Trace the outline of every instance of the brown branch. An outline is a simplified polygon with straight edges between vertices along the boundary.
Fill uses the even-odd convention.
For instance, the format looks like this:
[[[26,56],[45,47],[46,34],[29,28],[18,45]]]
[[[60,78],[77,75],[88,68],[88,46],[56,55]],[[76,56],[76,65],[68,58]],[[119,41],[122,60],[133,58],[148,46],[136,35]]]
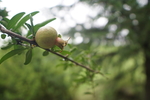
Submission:
[[[3,33],[5,33],[11,36],[16,37],[31,44],[37,45],[35,41],[32,39],[28,39],[22,36],[11,31],[6,29],[0,25],[0,31]]]
[[[31,44],[38,46],[34,39],[28,39],[18,34],[6,29],[0,25],[0,31],[3,33],[5,33],[11,36],[16,37]],[[75,64],[88,70],[95,73],[101,73],[98,71],[92,70],[92,69],[75,61],[67,57],[60,54],[49,49],[45,49],[45,50],[54,54],[60,57],[65,59],[66,60],[71,62]],[[42,49],[43,49],[43,48],[42,47]]]
[[[49,49],[45,49],[45,50],[50,52],[62,58],[64,58],[64,59],[69,61],[73,63],[86,69],[90,71],[95,73],[99,73],[99,71],[92,70],[92,69],[88,67],[77,62],[67,57],[60,54],[56,52],[54,52]]]

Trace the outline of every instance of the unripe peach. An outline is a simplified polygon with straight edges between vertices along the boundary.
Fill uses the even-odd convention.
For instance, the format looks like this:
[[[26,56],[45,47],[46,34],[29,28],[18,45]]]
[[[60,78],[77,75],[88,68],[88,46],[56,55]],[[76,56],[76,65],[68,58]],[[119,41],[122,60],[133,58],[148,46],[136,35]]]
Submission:
[[[40,30],[39,28],[35,36],[35,40],[38,45],[42,48],[47,49],[51,48],[55,45],[56,45],[62,49],[63,49],[63,47],[67,45],[68,40],[66,41],[65,41],[59,37],[57,35],[57,31],[53,28],[49,26],[43,26],[45,27],[41,27]]]

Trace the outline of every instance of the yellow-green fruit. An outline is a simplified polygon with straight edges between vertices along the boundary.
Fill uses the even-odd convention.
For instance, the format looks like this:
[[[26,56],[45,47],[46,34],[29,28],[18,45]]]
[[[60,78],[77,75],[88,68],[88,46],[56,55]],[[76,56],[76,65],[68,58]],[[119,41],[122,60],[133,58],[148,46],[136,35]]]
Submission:
[[[41,47],[45,49],[48,49],[54,46],[56,41],[57,36],[57,32],[56,31],[53,27],[47,26],[43,26],[45,27],[41,27],[37,32],[35,36],[35,40],[37,44]]]

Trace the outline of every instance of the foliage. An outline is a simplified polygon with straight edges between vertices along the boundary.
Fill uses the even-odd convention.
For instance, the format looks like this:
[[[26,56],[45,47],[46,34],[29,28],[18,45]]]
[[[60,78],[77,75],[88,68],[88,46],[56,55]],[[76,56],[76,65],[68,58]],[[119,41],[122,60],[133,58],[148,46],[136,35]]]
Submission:
[[[25,14],[24,12],[19,13],[15,15],[10,19],[6,18],[2,18],[4,19],[0,21],[3,26],[8,29],[20,35],[21,36],[23,36],[22,32],[23,28],[28,29],[29,29],[26,35],[26,38],[29,39],[34,39],[35,34],[38,29],[43,26],[56,19],[54,18],[50,19],[38,24],[34,25],[33,22],[33,16],[37,14],[38,12],[36,11],[26,15]],[[44,79],[45,80],[37,78],[41,82],[43,82],[38,84],[47,84],[46,85],[46,87],[41,87],[38,85],[36,89],[36,86],[35,89],[43,90],[43,88],[48,90],[46,90],[41,92],[34,92],[34,87],[32,92],[31,90],[31,96],[29,96],[25,99],[41,99],[46,98],[54,100],[60,99],[58,95],[61,95],[55,90],[59,87],[63,90],[61,91],[59,90],[62,96],[61,97],[61,99],[69,99],[71,98],[67,90],[65,93],[66,86],[60,86],[64,84],[60,84],[58,81],[59,76],[56,76],[56,81],[52,79],[53,80],[45,78],[48,76],[50,76],[54,74],[48,71],[45,77],[45,73],[43,77]],[[24,65],[29,65],[27,64],[31,63],[31,60],[34,54],[33,50],[36,48],[35,46],[27,42],[25,42],[19,38],[10,35],[10,36],[7,37],[11,37],[12,41],[9,42],[6,46],[1,48],[1,50],[11,50],[3,56],[0,60],[0,64],[4,64],[2,63],[6,60],[9,60],[10,57],[20,56],[24,55],[25,58]],[[77,56],[73,53],[76,51],[76,47],[74,47],[70,44],[69,43],[66,47],[66,49],[62,51],[58,47],[54,47],[50,49],[55,55],[57,51],[59,53],[56,55],[62,54],[62,55],[64,58],[61,63],[56,66],[63,66],[66,71],[70,66],[74,66],[73,64],[68,61],[70,60],[65,58],[70,57],[72,62],[75,62],[75,64],[82,66],[85,66],[76,62],[77,61],[79,61],[81,61],[83,64],[93,66],[92,68],[96,70],[96,65],[94,65],[94,60],[90,60],[91,55],[92,56],[89,51],[78,53],[79,55]],[[6,95],[5,92],[6,88],[2,89],[2,97],[0,98],[7,99],[21,99],[25,97],[26,93],[29,90],[24,90],[26,91],[20,94],[23,96],[18,95],[17,97],[16,95],[20,89],[14,89],[15,86],[9,85],[9,84],[5,86],[8,87],[8,95],[6,91]],[[86,77],[89,77],[90,79],[91,80],[94,76],[95,75],[86,70],[80,70],[79,69],[78,74],[83,71],[86,73],[82,79],[83,80],[77,79],[76,82],[88,81],[89,79],[86,79]],[[17,79],[21,78],[20,80],[24,82],[25,81],[26,83],[26,78],[23,77],[25,76],[21,76]],[[46,56],[50,53],[46,51],[43,51],[43,56]],[[6,34],[2,34],[0,38],[5,39],[7,35]],[[29,19],[31,24],[27,23],[27,22]],[[39,65],[34,65],[33,69],[36,66],[41,66]],[[10,93],[12,88],[13,92],[12,94]],[[39,95],[39,97],[37,96],[36,98],[34,95]],[[12,81],[10,81],[10,83],[15,83]],[[22,87],[23,84],[24,83],[20,83]],[[53,85],[54,87],[54,88],[49,86]],[[89,63],[88,64],[86,60],[88,60]],[[2,87],[5,84],[1,84]],[[32,86],[32,84],[29,84],[29,86]],[[37,85],[36,81],[34,84]],[[37,74],[34,75],[34,79],[36,75]],[[73,60],[72,59],[73,59],[77,60],[75,61]],[[16,86],[19,86],[17,83]],[[51,94],[52,95],[47,95],[47,94]],[[56,93],[52,94],[56,91]],[[32,95],[32,93],[36,93],[34,94]],[[41,68],[39,71],[42,70]],[[103,75],[102,73],[99,74]],[[59,37],[61,37],[60,34]],[[54,83],[56,82],[58,82],[58,83]],[[55,84],[56,85],[56,89],[55,86]],[[23,61],[22,59],[21,62]],[[43,73],[45,72],[40,72]],[[62,81],[64,80],[59,80]],[[67,97],[65,96],[68,95]],[[49,89],[50,87],[50,91]]]
[[[70,84],[68,84],[69,80],[66,80],[67,74],[64,74],[63,69],[59,68],[55,68],[57,61],[54,55],[51,56],[54,58],[49,57],[49,59],[48,59],[44,57],[41,59],[39,59],[39,57],[43,51],[44,50],[36,49],[35,48],[34,53],[37,54],[33,56],[34,60],[33,62],[32,62],[28,65],[24,65],[21,60],[20,57],[22,58],[25,56],[23,55],[11,57],[14,59],[9,59],[8,58],[7,63],[2,63],[0,67],[0,99],[5,100],[17,100],[15,99],[24,100],[42,100],[40,99],[49,100],[59,100],[57,99],[66,100],[72,100],[71,91],[69,90],[70,88]],[[1,51],[1,57],[3,53],[7,51]]]
[[[149,93],[150,87],[148,87],[150,83],[148,83],[150,78],[150,65],[148,61],[150,60],[149,51],[150,51],[149,40],[149,31],[150,24],[148,23],[149,19],[149,9],[150,5],[149,0],[146,5],[141,6],[138,2],[138,0],[129,1],[123,0],[118,1],[112,0],[92,0],[80,0],[80,2],[70,6],[65,7],[61,6],[63,5],[57,6],[58,11],[63,11],[69,7],[69,10],[79,3],[87,4],[90,8],[102,8],[102,12],[99,9],[95,17],[88,16],[88,22],[81,24],[76,22],[76,27],[67,29],[67,32],[73,39],[76,38],[74,34],[77,32],[80,33],[83,38],[83,42],[75,47],[72,47],[72,45],[68,45],[66,49],[61,53],[77,61],[79,61],[86,65],[92,66],[92,69],[99,70],[105,74],[103,75],[108,77],[107,78],[100,76],[85,70],[72,67],[73,64],[64,59],[60,59],[60,62],[55,66],[61,68],[62,66],[64,70],[69,72],[70,80],[74,83],[72,86],[82,88],[82,94],[79,99],[85,96],[85,98],[91,96],[92,99],[97,100],[143,100],[150,100],[148,99],[144,99],[149,97]],[[31,60],[26,58],[31,58],[31,54],[34,47],[29,45],[25,42],[21,42],[16,39],[12,38],[12,42],[8,44],[7,48],[12,46],[16,49],[22,49],[26,48],[26,53],[22,52],[26,57],[25,64],[32,63]],[[33,25],[32,18],[29,13],[27,19],[31,21],[31,24],[26,23],[26,21],[22,21],[20,25],[29,29],[28,34],[25,36],[30,39],[33,38],[36,31],[39,27],[45,25],[50,21],[55,19],[51,19],[41,24]],[[108,21],[106,25],[101,27],[94,26],[94,22],[98,21],[100,17],[106,18]],[[12,30],[21,35],[22,35],[19,28],[13,28],[18,26],[17,22],[13,27],[10,23],[8,28]],[[1,22],[6,28],[8,24],[9,19],[5,18]],[[16,16],[21,20],[24,13],[20,13],[16,15],[10,20],[14,20]],[[59,13],[56,13],[56,6],[53,11],[51,7],[51,13],[55,13],[55,16],[59,16]],[[56,53],[60,50],[56,47],[50,49]],[[47,51],[43,51],[43,56],[47,56],[49,54]],[[13,54],[7,57],[7,53],[2,60],[2,61],[12,56]],[[19,46],[19,43],[23,44],[27,44],[27,46]],[[86,28],[86,24],[90,24],[90,28]],[[144,98],[145,94],[148,94],[147,97]],[[0,37],[5,38],[4,34]],[[89,87],[84,86],[86,85],[90,86],[90,90]],[[79,31],[77,27],[81,28]],[[34,14],[38,12],[33,12]],[[35,70],[39,70],[38,68]],[[14,23],[13,21],[10,22]]]
[[[20,30],[23,27],[25,27],[25,25],[29,28],[28,33],[26,36],[26,38],[34,38],[36,31],[41,27],[45,25],[54,20],[56,19],[54,18],[50,19],[38,24],[34,25],[33,24],[33,20],[32,16],[36,15],[36,14],[40,12],[36,11],[34,12],[33,12],[29,14],[25,15],[25,12],[22,12],[15,15],[10,19],[6,18],[2,18],[4,19],[0,21],[1,24],[6,28],[13,31],[14,32],[18,33],[19,35],[23,35]],[[8,48],[14,46],[14,50],[13,50],[9,52],[4,56],[1,58],[0,63],[1,63],[11,57],[15,55],[16,54],[22,54],[20,53],[26,49],[27,50],[26,53],[27,51],[25,58],[26,56],[25,60],[26,59],[24,64],[26,64],[30,63],[30,62],[32,58],[32,50],[33,46],[28,43],[23,42],[22,40],[15,37],[12,37],[11,35],[12,41],[6,46],[1,48],[2,50],[3,48],[3,50]],[[3,34],[1,36],[2,39],[5,39],[7,35]],[[25,23],[29,20],[31,21],[31,25],[27,23]]]
[[[8,13],[5,7],[4,9],[0,9],[0,17],[4,17],[8,16]],[[0,2],[1,2],[1,1],[0,0]]]
[[[1,38],[4,39],[7,37],[11,37],[12,41],[9,42],[6,46],[1,48],[1,53],[8,52],[4,55],[0,55],[3,56],[0,60],[1,67],[0,68],[1,69],[0,76],[0,99],[7,100],[14,100],[18,99],[25,100],[42,100],[40,99],[49,100],[59,100],[57,99],[66,100],[71,100],[72,98],[71,94],[69,90],[69,86],[70,85],[65,82],[65,74],[63,74],[61,70],[57,70],[52,66],[56,66],[57,60],[51,59],[51,61],[54,60],[52,64],[51,63],[50,65],[49,60],[43,60],[39,58],[38,57],[34,58],[35,63],[31,63],[31,59],[32,59],[35,52],[37,52],[37,54],[41,54],[40,56],[42,56],[42,52],[39,53],[40,50],[36,51],[33,52],[33,48],[34,50],[37,48],[35,47],[29,43],[25,42],[18,38],[4,34],[1,34]],[[0,22],[4,27],[22,36],[23,36],[22,32],[23,28],[27,29],[28,28],[29,29],[26,35],[26,38],[30,39],[32,38],[33,39],[37,30],[41,27],[45,25],[54,20],[56,19],[54,18],[50,19],[38,24],[34,25],[33,24],[33,19],[32,17],[38,13],[40,12],[36,11],[29,14],[25,15],[24,11],[15,15],[10,19],[4,17]],[[56,47],[52,48],[52,51],[56,52],[57,51],[58,52],[61,50]],[[65,55],[71,52],[65,50],[63,51],[59,53],[61,53]],[[47,56],[49,53],[46,51],[42,51],[44,56]],[[29,19],[31,23],[31,24],[26,23]],[[1,63],[5,61],[6,60],[10,63]],[[16,59],[9,59],[10,57],[14,58]],[[25,57],[25,59],[20,59],[21,56],[21,58]],[[24,61],[24,65],[22,65],[23,60]],[[45,61],[49,62],[45,64]],[[27,65],[30,63],[29,67]],[[10,50],[9,52],[7,51]]]
[[[95,59],[95,65],[99,65],[102,72],[111,74],[113,77],[109,81],[99,84],[105,87],[102,91],[100,87],[101,94],[96,94],[100,97],[98,99],[107,100],[114,100],[119,99],[123,100],[136,99],[138,98],[144,100],[144,90],[147,95],[146,100],[150,99],[149,93],[150,95],[150,77],[150,65],[148,62],[150,59],[149,53],[150,49],[149,41],[150,35],[149,36],[150,29],[147,27],[150,27],[149,20],[149,13],[150,1],[140,3],[139,0],[120,0],[116,2],[115,0],[80,0],[80,2],[74,4],[68,7],[57,7],[58,11],[69,9],[69,11],[79,4],[85,5],[92,9],[94,14],[94,8],[98,8],[94,17],[90,15],[86,17],[86,22],[82,23],[76,22],[76,27],[68,29],[65,33],[69,33],[72,37],[76,38],[76,33],[80,34],[83,38],[83,42],[76,47],[82,49],[86,50],[91,52],[89,53],[95,54],[91,59]],[[129,97],[127,98],[122,95],[117,95],[118,91],[125,86],[126,90],[125,89],[126,94],[130,93],[130,88],[134,89],[131,94],[134,94],[136,98]],[[106,18],[108,21],[106,25],[102,26],[94,26],[94,23],[98,21],[100,18]],[[138,77],[132,77],[132,86],[131,84],[130,76],[134,76],[137,72],[139,73]],[[142,79],[141,83],[137,82],[138,78]],[[59,16],[58,12],[53,14],[56,16]],[[144,85],[146,79],[146,90]],[[53,12],[53,8],[51,8],[51,12]],[[129,65],[132,61],[133,65]],[[123,69],[129,68],[127,71]],[[128,79],[125,83],[124,79]],[[62,20],[66,21],[64,17]],[[142,3],[146,3],[143,6]],[[120,85],[120,88],[116,87]],[[104,94],[106,96],[102,98]],[[127,62],[130,58],[129,63]],[[73,16],[70,14],[71,18]],[[124,93],[124,88],[123,91]]]

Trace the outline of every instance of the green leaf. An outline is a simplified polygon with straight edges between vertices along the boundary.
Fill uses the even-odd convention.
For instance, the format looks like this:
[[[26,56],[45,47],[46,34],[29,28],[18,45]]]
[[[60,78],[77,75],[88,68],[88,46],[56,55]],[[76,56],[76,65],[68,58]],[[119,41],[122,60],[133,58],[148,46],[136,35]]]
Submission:
[[[14,31],[21,27],[24,23],[25,25],[25,21],[26,22],[30,19],[30,15],[33,16],[37,14],[38,13],[40,12],[38,11],[34,11],[36,12],[33,12],[29,14],[24,17],[19,21],[14,29]]]
[[[25,13],[26,12],[22,12],[17,14],[11,18],[8,24],[7,29],[11,29],[12,27],[12,30],[19,21]]]
[[[1,22],[0,20],[0,22],[4,27],[7,27],[9,20],[8,18],[3,18]]]
[[[7,46],[1,47],[1,50],[5,50],[10,48],[14,45],[12,44],[8,44]]]
[[[4,39],[6,38],[6,34],[1,34],[1,38]]]
[[[25,64],[26,65],[30,63],[32,58],[32,48],[30,49],[26,52],[26,57],[24,65]]]
[[[2,20],[6,22],[7,22],[8,25],[8,22],[11,21],[7,18],[5,16]]]
[[[9,58],[15,55],[20,53],[26,49],[16,49],[14,50],[13,50],[4,55],[0,60],[0,64]]]
[[[31,30],[31,25],[27,23],[24,24],[30,29],[28,30]]]
[[[44,51],[43,54],[43,56],[46,56],[50,53],[48,51]]]
[[[91,94],[90,95],[93,93],[89,92],[85,92],[84,94],[89,94],[87,95]]]
[[[71,49],[70,52],[73,52],[77,50],[77,48],[75,47]]]
[[[38,24],[36,24],[34,28],[36,32],[40,27],[47,25],[45,24],[47,24],[55,20],[57,18],[54,18],[50,19]]]
[[[50,49],[54,52],[58,52],[62,51],[58,46],[54,46]]]
[[[34,31],[37,32],[37,31],[40,27],[44,26],[49,23],[56,19],[57,18],[53,18],[48,20],[47,20],[41,23],[35,25],[34,27]],[[31,35],[32,34],[30,30],[27,35],[27,37]]]
[[[71,52],[69,51],[64,50],[60,52],[61,54],[66,55],[71,54]]]
[[[30,20],[31,26],[31,30],[30,30],[33,36],[35,36],[34,26],[33,21],[32,15],[30,13]]]
[[[70,48],[74,47],[70,44],[68,44],[66,45]]]
[[[59,33],[58,36],[59,37],[61,38],[61,35]]]

